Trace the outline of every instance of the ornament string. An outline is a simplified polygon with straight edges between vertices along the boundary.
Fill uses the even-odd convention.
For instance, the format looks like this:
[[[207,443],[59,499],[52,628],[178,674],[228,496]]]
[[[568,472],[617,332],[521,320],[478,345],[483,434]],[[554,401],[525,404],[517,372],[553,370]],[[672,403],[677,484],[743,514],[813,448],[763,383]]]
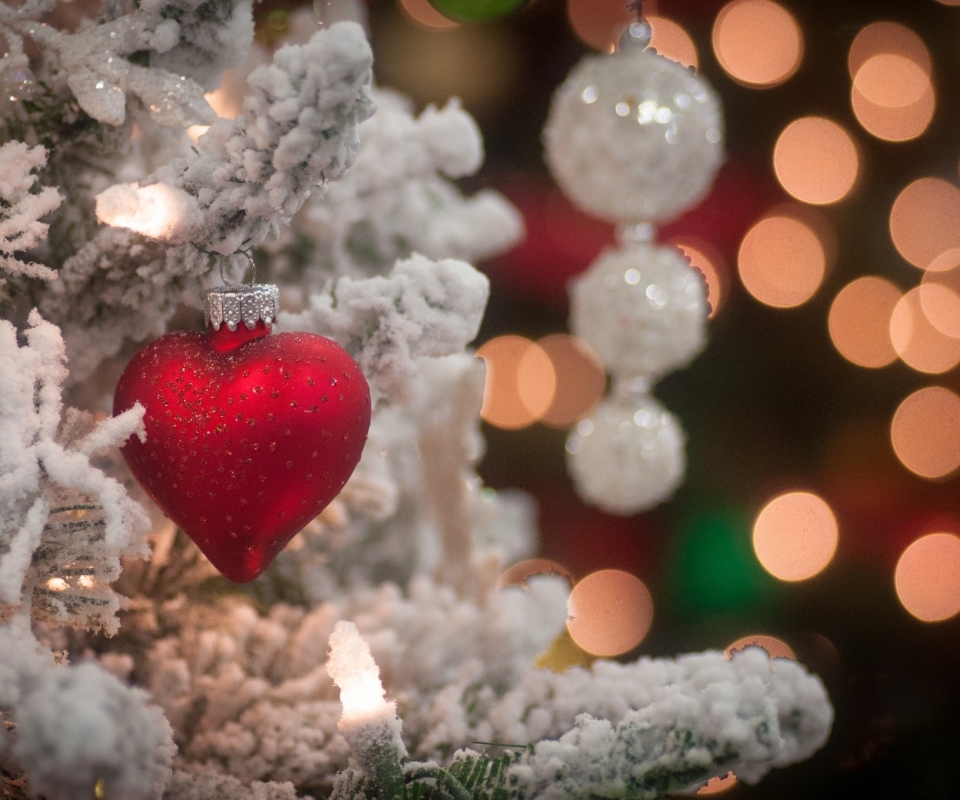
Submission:
[[[225,276],[224,271],[224,263],[230,257],[207,250],[193,243],[191,243],[194,248],[203,253],[209,256],[217,258],[220,277],[224,286],[230,285]],[[253,286],[257,284],[256,273],[257,268],[255,260],[251,251],[242,249],[235,252],[244,256],[252,269],[251,279],[247,285]]]

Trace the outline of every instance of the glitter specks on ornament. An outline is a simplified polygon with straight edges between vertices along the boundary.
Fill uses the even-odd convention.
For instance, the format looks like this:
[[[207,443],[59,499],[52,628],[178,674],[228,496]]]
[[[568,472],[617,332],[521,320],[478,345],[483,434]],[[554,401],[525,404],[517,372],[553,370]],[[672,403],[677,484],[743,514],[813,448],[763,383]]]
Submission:
[[[649,509],[670,496],[682,478],[684,437],[678,421],[647,394],[654,380],[689,363],[705,346],[705,322],[709,310],[703,278],[675,246],[656,246],[654,224],[672,219],[704,198],[723,159],[723,123],[719,99],[709,85],[691,70],[648,49],[651,27],[639,16],[625,31],[616,54],[583,58],[555,94],[544,135],[546,159],[557,182],[574,203],[593,215],[621,224],[619,249],[605,251],[573,285],[571,325],[574,333],[593,347],[614,379],[616,394],[579,423],[567,442],[569,468],[581,497],[607,511],[627,515]]]

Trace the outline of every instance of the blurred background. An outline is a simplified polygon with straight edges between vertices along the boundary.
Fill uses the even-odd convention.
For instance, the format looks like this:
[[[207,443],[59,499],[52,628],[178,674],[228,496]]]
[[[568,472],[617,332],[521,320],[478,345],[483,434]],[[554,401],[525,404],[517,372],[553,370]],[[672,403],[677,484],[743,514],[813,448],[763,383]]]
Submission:
[[[608,50],[629,18],[626,0],[534,0],[517,13],[483,24],[456,25],[423,0],[369,0],[367,8],[379,83],[406,93],[421,107],[457,95],[483,128],[488,154],[485,168],[463,188],[497,187],[523,212],[528,233],[523,245],[484,268],[494,288],[478,345],[490,368],[484,411],[487,451],[479,471],[493,488],[520,487],[540,504],[541,561],[518,566],[502,579],[517,582],[534,570],[569,574],[584,613],[544,661],[559,666],[603,656],[656,656],[759,642],[775,656],[797,657],[822,677],[837,708],[830,743],[809,762],[773,773],[756,788],[718,780],[707,791],[738,797],[958,798],[960,791],[960,405],[960,0],[647,0],[657,51],[694,68],[715,86],[725,104],[727,161],[703,204],[660,230],[657,239],[680,246],[706,278],[712,309],[709,347],[690,367],[666,377],[654,394],[682,420],[688,435],[688,477],[673,499],[653,511],[626,519],[605,515],[579,501],[564,468],[566,434],[604,393],[606,378],[586,347],[567,336],[567,283],[616,239],[612,227],[576,211],[553,184],[542,160],[541,133],[553,91],[583,54]],[[261,36],[280,34],[294,5],[271,1],[257,5]]]

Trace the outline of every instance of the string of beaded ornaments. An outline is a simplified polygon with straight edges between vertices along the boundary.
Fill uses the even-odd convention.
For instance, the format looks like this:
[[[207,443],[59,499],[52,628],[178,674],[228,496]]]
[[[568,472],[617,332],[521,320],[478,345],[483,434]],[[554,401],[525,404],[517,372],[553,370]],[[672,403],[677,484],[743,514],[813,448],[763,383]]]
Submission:
[[[680,483],[685,469],[684,436],[680,423],[649,394],[654,383],[669,372],[686,366],[705,347],[708,306],[703,278],[675,246],[655,244],[655,223],[668,221],[699,202],[707,192],[723,159],[723,124],[720,100],[710,86],[691,70],[650,50],[651,27],[640,17],[624,33],[615,54],[584,57],[555,93],[544,135],[547,162],[559,186],[585,212],[620,224],[618,249],[607,249],[571,287],[571,329],[593,347],[613,379],[613,390],[590,415],[579,422],[567,441],[568,467],[582,498],[610,513],[628,515],[651,508],[669,497]]]

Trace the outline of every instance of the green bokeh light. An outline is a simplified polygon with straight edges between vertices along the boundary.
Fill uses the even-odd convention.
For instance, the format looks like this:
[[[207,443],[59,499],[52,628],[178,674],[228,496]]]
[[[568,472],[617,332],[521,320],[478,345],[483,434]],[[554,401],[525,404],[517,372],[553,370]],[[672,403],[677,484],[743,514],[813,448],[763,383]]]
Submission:
[[[682,519],[676,536],[671,562],[671,595],[679,611],[696,614],[729,611],[743,608],[760,602],[767,597],[774,584],[756,560],[751,543],[751,522],[747,514],[739,510],[726,508],[695,512]]]
[[[458,22],[485,22],[495,20],[519,10],[527,4],[528,0],[429,0],[432,6],[445,16]]]

